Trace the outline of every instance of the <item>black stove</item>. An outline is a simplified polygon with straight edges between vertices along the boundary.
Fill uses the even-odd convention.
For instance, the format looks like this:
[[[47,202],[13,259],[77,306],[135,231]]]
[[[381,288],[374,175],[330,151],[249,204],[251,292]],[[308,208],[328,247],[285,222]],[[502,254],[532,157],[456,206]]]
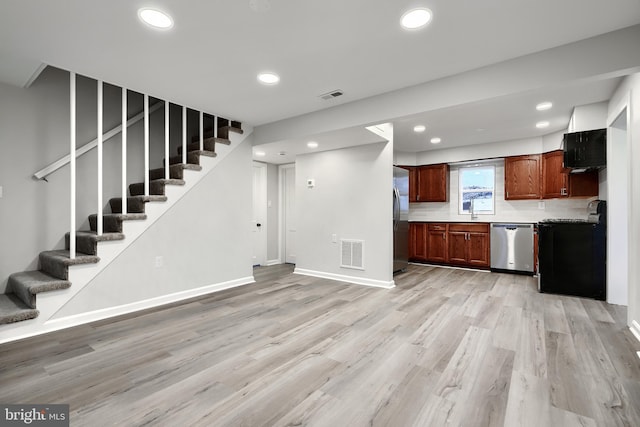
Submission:
[[[539,291],[545,293],[551,293],[586,297],[602,300],[606,299],[606,201],[597,200],[589,203],[588,209],[589,213],[588,219],[549,219],[541,221],[538,226],[539,240],[538,246],[539,252]]]

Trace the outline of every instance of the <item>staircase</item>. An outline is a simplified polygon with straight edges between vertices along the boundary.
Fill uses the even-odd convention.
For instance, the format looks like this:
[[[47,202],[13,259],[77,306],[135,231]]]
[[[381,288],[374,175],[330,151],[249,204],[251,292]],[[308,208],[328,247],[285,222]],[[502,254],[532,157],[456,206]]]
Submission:
[[[182,147],[178,147],[178,155],[168,159],[170,176],[165,178],[165,168],[149,170],[149,195],[145,195],[145,182],[132,184],[128,187],[130,196],[124,200],[120,197],[109,199],[110,213],[102,213],[103,225],[103,234],[97,235],[98,214],[89,215],[90,230],[76,231],[76,257],[72,259],[69,252],[70,242],[70,232],[65,235],[65,250],[44,251],[39,254],[39,270],[14,273],[9,278],[5,294],[0,294],[0,325],[26,321],[37,318],[40,313],[37,307],[37,295],[41,294],[69,289],[72,285],[70,278],[70,267],[98,265],[101,261],[99,254],[100,243],[107,242],[121,241],[127,238],[122,225],[127,222],[143,222],[147,220],[146,205],[151,204],[160,204],[168,202],[167,189],[173,186],[182,186],[186,184],[185,171],[203,171],[202,158],[213,158],[217,156],[216,145],[231,145],[230,133],[243,134],[241,123],[219,118],[216,138],[213,129],[204,130],[203,150],[200,150],[200,136],[194,137],[191,143],[187,144],[187,163],[182,163]],[[123,215],[123,202],[128,207]],[[95,276],[100,269],[96,268]]]

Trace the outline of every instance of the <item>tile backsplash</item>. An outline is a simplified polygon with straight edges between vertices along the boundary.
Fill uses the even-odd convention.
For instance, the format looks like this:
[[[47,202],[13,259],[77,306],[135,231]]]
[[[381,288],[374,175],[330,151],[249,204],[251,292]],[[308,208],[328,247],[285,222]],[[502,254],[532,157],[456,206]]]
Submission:
[[[504,165],[499,163],[496,167],[495,184],[495,214],[491,215],[478,214],[476,219],[471,220],[471,214],[458,214],[458,175],[459,167],[451,166],[449,178],[449,202],[443,203],[411,203],[409,210],[409,221],[438,221],[501,222],[536,222],[548,218],[587,219],[587,205],[593,198],[552,199],[538,200],[526,200],[504,201]]]

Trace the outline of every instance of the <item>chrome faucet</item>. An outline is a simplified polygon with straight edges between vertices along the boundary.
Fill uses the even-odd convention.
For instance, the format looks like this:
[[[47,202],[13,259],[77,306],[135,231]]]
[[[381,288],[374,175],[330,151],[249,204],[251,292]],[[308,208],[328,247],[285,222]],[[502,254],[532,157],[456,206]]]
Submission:
[[[477,219],[478,217],[476,212],[475,211],[474,203],[476,199],[472,198],[470,200],[470,208],[469,210],[471,215],[471,219]]]

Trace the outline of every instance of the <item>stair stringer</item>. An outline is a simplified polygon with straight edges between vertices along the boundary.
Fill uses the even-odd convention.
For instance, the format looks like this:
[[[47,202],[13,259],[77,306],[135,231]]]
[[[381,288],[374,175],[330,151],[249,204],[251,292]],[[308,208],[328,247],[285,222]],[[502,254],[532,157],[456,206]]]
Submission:
[[[98,242],[98,254],[100,261],[96,264],[73,265],[69,267],[69,279],[72,283],[69,289],[40,293],[37,297],[36,307],[39,312],[39,316],[30,320],[2,325],[0,329],[0,344],[75,326],[93,321],[99,320],[100,316],[56,319],[55,314],[94,279],[101,272],[109,265],[146,231],[221,163],[229,154],[243,143],[252,133],[253,129],[247,126],[242,134],[230,133],[229,138],[232,144],[228,145],[219,144],[216,148],[217,157],[209,157],[201,156],[200,161],[202,171],[184,170],[185,185],[177,186],[168,185],[165,190],[167,202],[150,202],[145,205],[146,220],[124,221],[123,226],[124,240]],[[230,287],[253,282],[253,277],[247,277],[237,283],[220,284],[217,289],[202,290],[201,294]],[[178,300],[195,296],[191,294],[171,299]],[[169,302],[159,299],[157,305]],[[110,313],[101,318],[111,317],[115,314]],[[134,307],[126,312],[136,311]]]

